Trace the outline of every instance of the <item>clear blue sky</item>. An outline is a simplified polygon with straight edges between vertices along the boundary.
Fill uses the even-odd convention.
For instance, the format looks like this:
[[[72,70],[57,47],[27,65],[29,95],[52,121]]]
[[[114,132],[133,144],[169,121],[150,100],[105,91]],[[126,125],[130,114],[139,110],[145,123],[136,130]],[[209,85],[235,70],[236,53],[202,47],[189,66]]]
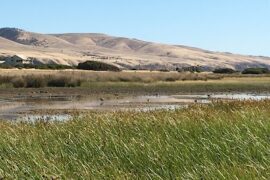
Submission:
[[[36,32],[47,33],[80,32],[95,32],[140,39],[157,42],[186,45],[219,51],[225,51],[244,54],[263,55],[270,56],[270,0],[7,0],[1,2],[0,27],[16,27]]]

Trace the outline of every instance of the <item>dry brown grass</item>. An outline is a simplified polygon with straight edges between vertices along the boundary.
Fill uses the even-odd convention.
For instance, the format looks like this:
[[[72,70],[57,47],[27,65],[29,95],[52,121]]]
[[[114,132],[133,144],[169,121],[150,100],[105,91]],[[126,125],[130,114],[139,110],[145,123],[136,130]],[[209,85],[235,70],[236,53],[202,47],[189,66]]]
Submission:
[[[142,71],[133,71],[111,72],[96,72],[92,71],[70,70],[30,70],[19,70],[10,69],[6,70],[0,70],[0,76],[15,77],[23,77],[27,76],[38,77],[38,76],[56,78],[64,77],[68,79],[76,79],[85,82],[142,82],[146,83],[151,82],[166,81],[170,82],[171,81],[200,80],[204,80],[205,81],[211,79],[222,79],[223,76],[214,74],[206,73],[199,73],[201,74],[193,73],[187,73],[189,72],[183,73],[174,72]]]

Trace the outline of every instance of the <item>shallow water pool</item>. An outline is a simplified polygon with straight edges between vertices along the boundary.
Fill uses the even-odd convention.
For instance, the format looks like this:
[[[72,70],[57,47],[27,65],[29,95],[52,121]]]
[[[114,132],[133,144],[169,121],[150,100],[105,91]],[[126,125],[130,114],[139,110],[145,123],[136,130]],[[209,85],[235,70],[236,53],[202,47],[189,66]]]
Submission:
[[[38,121],[66,121],[72,118],[70,114],[62,112],[67,111],[94,110],[103,111],[133,110],[140,111],[147,111],[159,109],[165,109],[172,110],[184,107],[194,103],[205,104],[210,103],[215,100],[257,100],[270,99],[270,94],[258,94],[236,93],[231,94],[229,93],[224,93],[222,94],[184,94],[174,95],[132,96],[103,98],[83,97],[79,98],[75,96],[71,97],[60,96],[50,97],[41,97],[43,98],[26,96],[17,97],[6,99],[0,98],[0,119],[7,120],[16,120],[33,122]]]

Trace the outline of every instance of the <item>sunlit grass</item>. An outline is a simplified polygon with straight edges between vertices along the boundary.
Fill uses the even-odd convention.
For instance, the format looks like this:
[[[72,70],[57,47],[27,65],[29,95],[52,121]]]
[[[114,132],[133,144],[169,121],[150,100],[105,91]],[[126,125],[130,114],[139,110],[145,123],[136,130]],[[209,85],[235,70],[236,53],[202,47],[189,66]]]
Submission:
[[[50,79],[57,78],[61,78],[65,77],[70,79],[79,80],[83,82],[139,82],[148,83],[161,81],[165,81],[169,82],[187,80],[199,80],[218,79],[222,79],[222,75],[207,73],[197,73],[181,72],[183,73],[175,72],[163,72],[155,71],[151,72],[139,71],[133,71],[111,72],[84,71],[80,70],[16,70],[12,69],[6,70],[0,69],[0,83],[4,82],[7,78],[8,80],[16,78],[22,78],[23,80],[27,80],[24,76],[29,76],[33,78],[38,78],[43,77],[43,81],[47,78]]]
[[[133,71],[125,72],[127,71],[119,72],[101,72],[70,70],[65,71],[41,70],[0,70],[0,90],[18,88],[47,88],[54,87],[63,88],[72,87],[78,89],[87,89],[91,93],[107,93],[111,94],[120,93],[126,93],[130,94],[132,93],[143,94],[147,93],[152,94],[161,93],[165,94],[186,93],[198,93],[202,92],[204,93],[227,92],[251,92],[253,93],[270,92],[270,77],[267,75],[241,75],[237,74],[233,75],[219,75],[208,73],[194,73],[162,72],[139,72]]]
[[[105,93],[118,92],[123,93],[127,92],[130,93],[134,92],[146,93],[195,93],[205,92],[207,93],[222,92],[252,92],[256,93],[263,92],[269,92],[270,88],[270,78],[266,77],[262,78],[258,78],[252,77],[254,78],[225,78],[221,80],[196,81],[188,81],[166,82],[145,83],[133,82],[128,83],[124,82],[109,82],[105,83],[101,82],[86,82],[81,84],[81,87],[86,88],[90,90],[97,91]]]
[[[51,178],[65,178],[102,179],[106,178],[115,179],[232,179],[270,179],[270,101],[252,102],[242,102],[220,103],[203,106],[196,105],[186,109],[171,111],[137,112],[125,112],[105,113],[93,112],[65,123],[52,123],[20,124],[4,122],[0,123],[1,132],[0,137],[0,176],[8,179]]]

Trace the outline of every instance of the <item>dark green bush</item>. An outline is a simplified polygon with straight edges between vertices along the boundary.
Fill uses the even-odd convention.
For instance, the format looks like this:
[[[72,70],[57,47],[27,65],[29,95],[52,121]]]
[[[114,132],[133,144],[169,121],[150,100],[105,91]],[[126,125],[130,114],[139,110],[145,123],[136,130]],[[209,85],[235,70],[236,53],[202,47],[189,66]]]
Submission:
[[[0,64],[0,68],[3,69],[10,69],[14,68],[10,65],[6,64],[1,63],[3,64]]]
[[[37,69],[53,69],[57,70],[62,69],[74,69],[74,67],[66,65],[56,64],[48,64],[46,65],[41,65],[37,66]]]
[[[221,74],[232,74],[237,72],[233,69],[229,68],[218,68],[220,69],[216,69],[212,72],[214,73]]]
[[[40,75],[36,76],[30,75],[26,75],[28,76],[0,76],[0,85],[7,84],[9,84],[16,88],[32,88],[51,87],[76,87],[80,86],[82,82],[81,78],[73,78],[62,76],[54,76],[46,75],[44,76]]]
[[[87,62],[79,63],[77,68],[80,69],[85,70],[102,71],[114,71],[118,72],[121,70],[118,67],[113,65],[102,62],[92,61],[85,61]]]
[[[242,70],[242,74],[266,74],[270,73],[269,69],[267,68],[249,68],[245,69],[243,72]]]
[[[47,86],[50,87],[65,87],[66,85],[66,79],[64,78],[58,78],[56,79],[52,79],[48,80]]]
[[[203,71],[201,66],[188,66],[190,67],[177,68],[177,71],[180,72],[190,72],[195,73],[195,72],[199,73]]]
[[[158,71],[163,72],[170,72],[170,70],[166,69],[161,69]]]
[[[0,68],[5,69],[10,69],[14,68],[23,69],[48,69],[57,70],[70,69],[74,69],[74,67],[66,65],[56,64],[42,64],[38,65],[28,64],[13,65],[5,64],[0,64]]]
[[[72,79],[64,77],[60,77],[56,78],[48,78],[47,86],[50,87],[76,87],[81,85],[81,80],[79,79]]]
[[[29,88],[37,88],[44,87],[48,84],[47,83],[44,77],[38,76],[25,76],[24,78],[26,83],[26,87]]]
[[[172,77],[168,77],[164,80],[168,82],[173,82],[177,80],[177,79]]]

